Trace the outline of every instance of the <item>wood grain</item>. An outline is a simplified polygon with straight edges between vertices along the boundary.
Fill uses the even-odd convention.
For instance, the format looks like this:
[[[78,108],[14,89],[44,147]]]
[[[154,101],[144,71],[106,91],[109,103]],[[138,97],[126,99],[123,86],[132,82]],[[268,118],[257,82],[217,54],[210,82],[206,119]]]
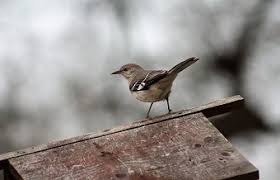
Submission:
[[[21,176],[22,179],[105,179],[147,179],[151,180],[158,179],[191,179],[196,180],[225,179],[258,179],[258,170],[244,158],[219,132],[208,120],[202,113],[192,115],[175,118],[171,121],[163,121],[108,135],[89,139],[35,153],[10,159],[9,162]]]
[[[156,117],[152,119],[146,119],[135,122],[136,123],[120,126],[112,129],[104,130],[103,132],[95,133],[91,133],[64,140],[49,143],[20,150],[12,152],[7,153],[0,155],[0,169],[3,169],[7,164],[7,160],[14,157],[17,157],[34,153],[62,146],[81,141],[88,140],[94,138],[100,137],[136,128],[163,121],[171,120],[171,119],[180,117],[185,116],[196,113],[201,112],[207,117],[209,117],[231,111],[233,109],[238,108],[242,106],[244,102],[244,98],[239,95],[221,99],[204,105],[194,108],[188,110],[184,110]]]

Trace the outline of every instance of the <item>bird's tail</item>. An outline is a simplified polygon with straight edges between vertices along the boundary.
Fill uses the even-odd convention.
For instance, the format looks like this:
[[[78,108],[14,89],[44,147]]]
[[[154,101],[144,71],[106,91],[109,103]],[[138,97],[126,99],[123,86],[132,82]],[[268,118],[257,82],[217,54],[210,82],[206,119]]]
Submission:
[[[194,63],[198,60],[199,60],[199,59],[195,57],[190,57],[192,58],[189,58],[182,62],[176,65],[167,72],[170,74],[174,74],[174,73],[178,74],[180,72]]]

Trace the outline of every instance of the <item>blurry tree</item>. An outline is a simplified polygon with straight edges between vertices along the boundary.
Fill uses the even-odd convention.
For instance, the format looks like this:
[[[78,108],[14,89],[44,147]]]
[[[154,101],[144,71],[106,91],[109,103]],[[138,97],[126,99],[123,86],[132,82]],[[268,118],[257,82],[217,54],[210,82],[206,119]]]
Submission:
[[[9,127],[17,123],[23,118],[23,114],[17,102],[18,102],[18,96],[22,83],[23,77],[21,72],[18,66],[8,61],[7,60],[4,64],[6,68],[3,73],[4,77],[5,77],[6,93],[3,97],[2,101],[0,105],[0,130],[1,134],[0,139],[0,152],[4,151],[7,149],[13,149],[14,147],[14,143],[8,139],[10,139],[10,137],[9,137],[12,133],[14,133],[9,131]]]
[[[250,63],[249,58],[256,45],[259,38],[259,33],[266,21],[266,18],[272,5],[274,1],[272,0],[268,0],[264,1],[260,0],[255,5],[248,14],[235,38],[235,41],[226,49],[222,51],[218,49],[213,48],[208,56],[212,58],[211,70],[215,72],[219,73],[223,75],[225,74],[230,77],[232,85],[232,94],[239,94],[246,97],[245,87],[243,87],[245,82],[244,73],[246,69],[248,64]],[[223,118],[219,118],[215,120],[215,125],[226,135],[231,135],[237,132],[245,131],[249,129],[253,129],[267,131],[271,131],[272,129],[266,123],[264,119],[260,116],[259,112],[255,109],[249,104],[245,103],[245,107],[237,112]]]

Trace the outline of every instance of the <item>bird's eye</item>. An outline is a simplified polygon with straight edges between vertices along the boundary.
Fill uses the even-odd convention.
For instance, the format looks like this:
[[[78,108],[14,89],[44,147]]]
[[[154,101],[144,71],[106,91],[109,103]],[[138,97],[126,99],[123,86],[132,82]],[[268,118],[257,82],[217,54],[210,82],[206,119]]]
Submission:
[[[127,71],[129,69],[125,68],[124,67],[123,71]]]

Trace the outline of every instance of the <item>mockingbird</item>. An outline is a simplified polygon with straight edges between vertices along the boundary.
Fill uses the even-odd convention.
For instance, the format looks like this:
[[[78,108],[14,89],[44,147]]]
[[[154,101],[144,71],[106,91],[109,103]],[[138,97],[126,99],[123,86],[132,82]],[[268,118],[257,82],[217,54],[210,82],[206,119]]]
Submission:
[[[113,74],[120,74],[127,79],[129,85],[129,89],[132,95],[137,99],[144,102],[149,102],[151,103],[148,111],[146,117],[149,118],[149,114],[152,107],[153,103],[159,101],[166,100],[169,114],[171,111],[169,104],[169,97],[171,90],[172,85],[178,73],[180,72],[198,60],[199,59],[195,57],[191,57],[180,63],[175,66],[169,70],[145,70],[140,66],[136,64],[127,64],[122,66],[119,70],[112,73]]]

